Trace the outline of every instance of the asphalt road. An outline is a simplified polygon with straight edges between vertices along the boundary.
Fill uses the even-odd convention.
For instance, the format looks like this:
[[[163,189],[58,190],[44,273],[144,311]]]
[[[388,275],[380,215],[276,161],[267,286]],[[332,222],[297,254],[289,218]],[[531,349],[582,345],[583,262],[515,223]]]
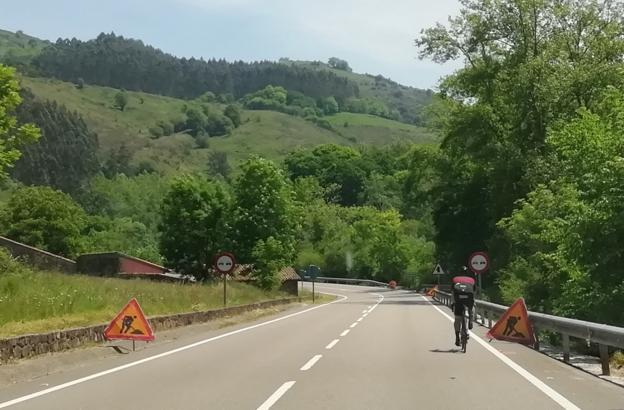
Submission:
[[[449,312],[446,308],[432,305],[425,297],[408,292],[337,285],[319,285],[318,290],[342,295],[336,302],[322,306],[298,308],[255,322],[189,336],[110,360],[90,363],[59,373],[0,389],[0,408],[25,409],[377,409],[411,409],[422,408],[445,409],[624,409],[624,389],[592,376],[519,345],[496,341],[489,343],[481,338],[485,330],[476,326],[465,355],[456,351]]]

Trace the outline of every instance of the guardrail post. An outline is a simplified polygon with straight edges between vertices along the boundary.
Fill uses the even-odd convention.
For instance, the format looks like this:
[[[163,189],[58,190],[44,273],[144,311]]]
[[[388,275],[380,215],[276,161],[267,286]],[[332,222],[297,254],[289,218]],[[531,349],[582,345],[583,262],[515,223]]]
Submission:
[[[601,360],[602,370],[602,374],[608,376],[610,375],[609,356],[608,347],[607,345],[599,344],[600,362]]]
[[[537,327],[533,326],[534,336],[535,334],[535,340],[534,349],[537,351],[539,351],[540,347],[539,332]]]
[[[564,362],[568,363],[570,360],[570,338],[568,334],[562,334],[562,340],[563,354],[563,358]]]

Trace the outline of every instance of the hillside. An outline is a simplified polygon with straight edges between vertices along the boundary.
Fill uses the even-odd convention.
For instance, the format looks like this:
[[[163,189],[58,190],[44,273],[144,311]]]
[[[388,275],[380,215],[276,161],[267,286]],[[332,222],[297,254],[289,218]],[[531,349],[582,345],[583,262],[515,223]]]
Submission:
[[[154,139],[148,130],[160,120],[175,121],[183,116],[182,110],[184,106],[194,106],[197,102],[144,93],[128,91],[129,103],[124,112],[112,107],[114,96],[119,90],[112,88],[86,85],[83,89],[79,89],[73,84],[56,80],[23,76],[21,80],[24,87],[30,88],[38,98],[54,100],[81,114],[90,128],[98,133],[102,157],[106,156],[112,150],[116,150],[123,145],[132,153],[134,165],[145,165],[162,172],[177,170],[187,170],[204,169],[211,151],[224,151],[234,166],[250,154],[259,154],[272,159],[280,159],[289,152],[301,147],[311,147],[319,144],[332,143],[347,145],[371,144],[382,145],[398,142],[429,143],[436,141],[435,136],[424,128],[363,114],[340,113],[326,118],[335,130],[324,129],[302,118],[271,111],[258,111],[242,110],[242,125],[228,136],[209,138],[208,148],[198,149],[191,135],[179,134]],[[214,109],[222,109],[223,105],[212,103]]]
[[[364,98],[368,97],[377,99],[387,104],[389,108],[399,110],[403,121],[418,124],[422,124],[424,116],[423,110],[431,101],[433,94],[431,90],[423,90],[402,85],[395,82],[380,75],[360,74],[349,71],[332,68],[327,64],[317,61],[316,62],[280,60],[285,64],[300,66],[320,71],[329,71],[337,75],[345,78],[357,84],[359,89],[359,96]]]
[[[290,90],[301,92],[316,99],[333,96],[343,105],[348,106],[351,100],[368,99],[378,102],[389,111],[385,114],[362,110],[344,109],[353,112],[374,114],[417,125],[425,123],[423,109],[431,102],[432,92],[401,85],[379,75],[360,74],[333,68],[324,63],[296,61],[281,59],[279,63],[266,61],[248,63],[240,62],[229,63],[223,60],[180,59],[140,41],[110,34],[100,34],[96,39],[85,41],[73,39],[57,40],[52,47],[45,47],[53,44],[19,33],[0,31],[0,62],[18,66],[26,73],[73,82],[83,79],[86,83],[188,99],[196,97],[207,91],[223,95],[231,95],[238,98],[269,85],[278,85]]]
[[[0,29],[0,62],[15,66],[21,66],[29,63],[35,56],[39,55],[42,49],[49,44],[48,42],[32,37],[20,32],[15,33],[3,30]]]

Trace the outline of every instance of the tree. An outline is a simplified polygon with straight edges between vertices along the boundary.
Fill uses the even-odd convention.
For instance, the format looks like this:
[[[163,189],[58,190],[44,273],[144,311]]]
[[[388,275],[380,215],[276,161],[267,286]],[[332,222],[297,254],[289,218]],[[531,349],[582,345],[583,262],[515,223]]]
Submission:
[[[2,209],[0,215],[0,225],[3,235],[17,241],[67,257],[74,257],[80,249],[81,233],[86,223],[86,215],[83,209],[78,205],[66,194],[48,187],[28,187],[17,189]]]
[[[322,99],[319,103],[319,105],[321,109],[325,115],[331,115],[339,112],[339,106],[335,98],[333,97],[329,97]]]
[[[352,70],[347,61],[340,59],[336,57],[331,57],[328,61],[328,65],[332,68],[345,71],[351,72]]]
[[[229,118],[232,122],[235,128],[239,127],[241,124],[241,116],[240,109],[235,105],[231,104],[226,107],[224,111],[224,115]]]
[[[85,229],[85,234],[82,239],[82,250],[89,253],[117,251],[153,262],[160,264],[163,262],[158,249],[157,235],[142,223],[136,221],[131,218],[111,218],[100,216],[93,216],[88,218],[87,226]]]
[[[328,200],[347,206],[359,204],[369,170],[368,164],[363,161],[361,153],[351,148],[332,144],[318,146],[311,150],[299,150],[288,155],[285,160],[286,169],[292,179],[307,176],[315,176],[325,188],[334,186],[338,188],[335,197],[330,197],[335,191],[330,189],[326,192]]]
[[[19,125],[13,112],[21,102],[18,83],[15,79],[14,70],[0,64],[0,177],[6,177],[7,168],[10,168],[20,157],[20,153],[19,149],[26,144],[34,142],[39,138],[39,130],[31,124]]]
[[[260,241],[266,241],[270,238],[280,243],[285,252],[283,259],[290,262],[294,256],[294,232],[298,223],[295,219],[295,212],[291,189],[280,169],[273,162],[257,157],[252,157],[241,166],[241,173],[234,184],[235,200],[234,213],[235,217],[234,228],[234,237],[236,245],[236,253],[241,262],[253,262],[253,252]]]
[[[227,153],[222,151],[211,151],[209,155],[208,164],[208,170],[211,175],[217,176],[219,175],[225,178],[227,178],[231,172],[231,168],[228,161]]]
[[[434,212],[438,236],[437,245],[441,256],[452,258],[455,263],[462,263],[469,252],[493,242],[496,224],[500,219],[511,215],[515,203],[534,188],[530,179],[531,169],[546,152],[547,130],[559,122],[575,117],[579,108],[591,108],[598,102],[602,91],[610,87],[621,89],[624,85],[621,71],[624,67],[620,57],[624,51],[624,40],[621,36],[624,5],[617,2],[597,2],[592,0],[527,2],[508,0],[493,2],[485,0],[466,0],[459,16],[450,20],[447,26],[439,25],[425,30],[416,42],[422,56],[441,62],[461,57],[465,60],[465,66],[441,82],[441,96],[448,102],[449,111],[443,123],[444,138],[442,146],[448,166],[441,175]],[[494,259],[494,264],[505,265],[508,261]],[[471,232],[471,244],[467,243],[465,232]]]
[[[12,177],[27,185],[45,185],[56,188],[73,195],[85,187],[91,177],[95,175],[101,168],[97,157],[98,141],[97,135],[90,131],[80,115],[74,112],[68,111],[66,107],[50,101],[39,101],[28,91],[23,91],[24,103],[17,109],[17,116],[21,124],[32,123],[39,127],[41,131],[41,137],[37,143],[28,145],[23,148],[22,155],[10,173]]]
[[[228,216],[230,208],[230,197],[227,191],[220,183],[209,181],[202,177],[184,176],[175,180],[164,199],[161,209],[160,238],[160,252],[168,264],[181,272],[193,274],[206,278],[212,266],[212,259],[216,253],[225,249],[225,245],[230,231]]]
[[[114,107],[118,109],[123,112],[128,103],[128,97],[126,92],[122,90],[122,91],[116,93],[114,97]]]

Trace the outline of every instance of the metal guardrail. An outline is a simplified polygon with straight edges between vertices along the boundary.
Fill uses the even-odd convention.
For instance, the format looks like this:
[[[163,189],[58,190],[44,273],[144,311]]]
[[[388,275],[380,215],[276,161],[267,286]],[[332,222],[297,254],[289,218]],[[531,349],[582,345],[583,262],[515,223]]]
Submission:
[[[528,313],[537,337],[537,330],[548,330],[562,335],[562,345],[564,352],[564,362],[570,362],[570,338],[582,339],[588,343],[598,344],[603,375],[610,375],[609,360],[609,347],[624,349],[624,328],[567,318],[529,311]],[[491,328],[493,321],[498,320],[509,307],[480,300],[475,300],[475,307],[473,311],[474,319],[483,325]],[[438,290],[435,294],[434,299],[449,307],[452,302],[452,294]],[[539,351],[539,338],[534,348]]]
[[[315,281],[322,283],[350,284],[356,285],[367,286],[388,287],[387,283],[372,280],[364,279],[342,278],[320,277],[316,277]],[[303,277],[306,281],[310,281],[311,279],[308,275]]]

